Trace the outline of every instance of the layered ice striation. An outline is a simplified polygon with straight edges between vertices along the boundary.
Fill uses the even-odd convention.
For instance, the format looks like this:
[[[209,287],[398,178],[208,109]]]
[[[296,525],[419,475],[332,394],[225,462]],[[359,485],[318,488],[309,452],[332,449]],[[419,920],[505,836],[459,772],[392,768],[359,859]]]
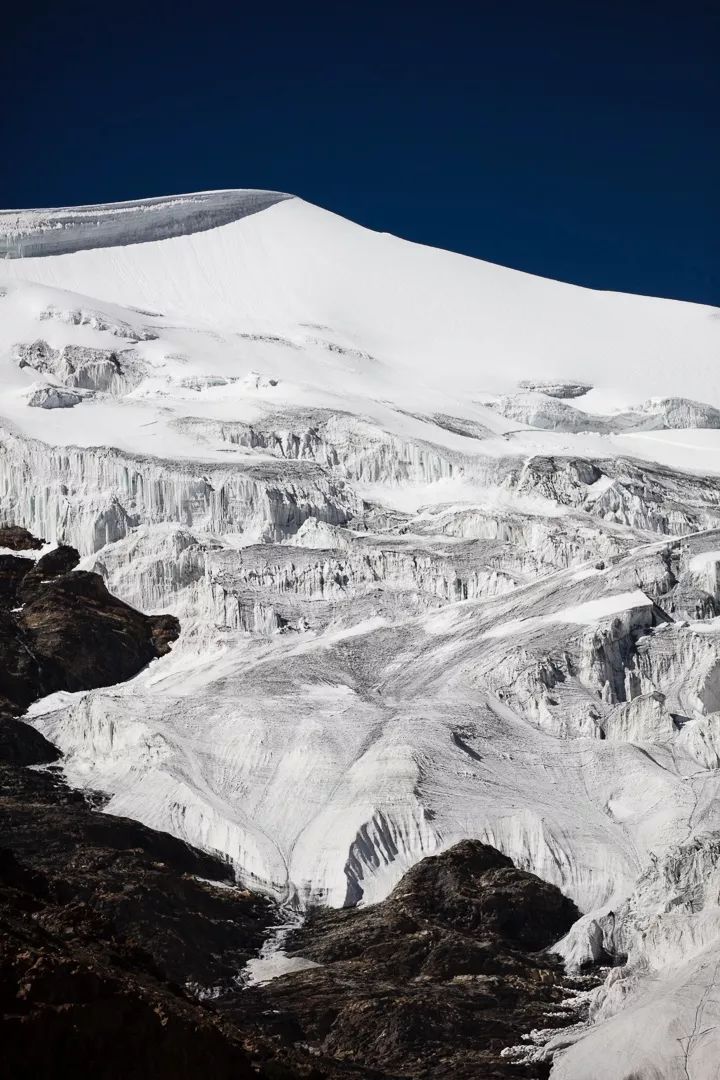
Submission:
[[[31,721],[62,749],[69,782],[106,793],[106,812],[130,816],[227,857],[239,879],[301,910],[307,903],[364,904],[384,898],[410,865],[469,836],[490,843],[576,900],[584,916],[559,946],[569,966],[607,965],[607,977],[588,1003],[588,1023],[527,1053],[554,1058],[554,1075],[619,1080],[629,1074],[703,1077],[714,1053],[714,966],[720,951],[716,853],[720,824],[720,392],[717,370],[720,321],[709,308],[576,289],[374,234],[283,194],[238,191],[71,210],[6,212],[0,219],[5,259],[0,266],[0,519],[75,545],[116,594],[144,611],[174,611],[184,628],[171,653],[122,686],[51,698],[34,706]],[[635,1037],[655,1015],[668,1027],[660,1041]]]
[[[169,197],[58,209],[0,211],[0,258],[34,258],[64,254],[90,249],[159,241],[219,227],[261,211],[281,200],[292,197],[286,194],[253,190],[230,190]]]
[[[68,388],[97,391],[120,397],[132,390],[142,379],[144,372],[136,352],[131,348],[122,350],[96,349],[69,344],[61,349],[53,349],[44,341],[40,339],[28,345],[17,345],[14,351],[14,356],[19,367],[46,376]]]
[[[71,543],[87,554],[122,538],[141,523],[175,522],[210,532],[245,534],[255,539],[280,539],[294,532],[310,517],[338,525],[349,521],[355,506],[354,495],[311,464],[298,464],[283,470],[274,463],[218,466],[189,462],[176,462],[128,455],[111,448],[53,447],[6,432],[0,445],[0,490],[18,518],[31,523],[36,533]]]

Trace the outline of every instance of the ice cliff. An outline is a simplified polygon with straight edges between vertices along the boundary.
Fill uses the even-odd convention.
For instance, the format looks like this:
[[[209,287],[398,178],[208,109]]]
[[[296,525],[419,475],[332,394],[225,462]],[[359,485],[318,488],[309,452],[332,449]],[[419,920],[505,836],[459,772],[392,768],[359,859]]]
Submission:
[[[582,1027],[526,1052],[554,1056],[553,1077],[705,1077],[714,1055],[718,938],[717,837],[720,832],[720,318],[705,307],[577,289],[368,232],[293,197],[241,190],[108,206],[0,214],[0,391],[0,516],[50,540],[71,543],[116,595],[145,611],[173,611],[184,629],[173,649],[126,685],[48,698],[32,708],[32,723],[62,750],[70,783],[105,792],[108,812],[131,817],[225,857],[241,880],[298,907],[317,901],[337,906],[382,900],[413,864],[468,837],[490,844],[572,897],[584,915],[560,945],[569,966],[608,965]],[[637,1040],[634,1033],[653,1015],[668,1019],[663,1040]]]

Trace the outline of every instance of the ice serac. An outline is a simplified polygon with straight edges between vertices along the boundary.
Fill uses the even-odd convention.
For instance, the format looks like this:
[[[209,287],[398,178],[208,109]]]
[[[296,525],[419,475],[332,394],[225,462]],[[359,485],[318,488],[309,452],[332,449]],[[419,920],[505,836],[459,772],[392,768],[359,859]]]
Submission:
[[[702,1077],[713,1039],[703,1033],[714,1014],[707,976],[717,949],[713,863],[720,817],[720,313],[701,306],[578,289],[370,232],[293,197],[232,190],[72,210],[17,211],[1,214],[0,309],[0,520],[78,549],[81,574],[100,574],[114,594],[145,612],[173,612],[184,628],[173,649],[125,685],[54,696],[32,707],[31,723],[64,752],[63,769],[71,783],[105,793],[107,813],[129,816],[224,857],[239,879],[299,910],[312,903],[362,906],[385,899],[409,868],[468,839],[492,846],[572,899],[583,915],[558,947],[571,967],[612,965],[580,1028],[521,1051],[554,1060],[558,1076],[620,1078],[623,1050],[649,1014],[679,1018],[661,1047],[646,1039],[631,1062],[637,1074]],[[596,1048],[612,1038],[618,1054],[599,1059]],[[25,533],[0,530],[9,552]]]
[[[720,1052],[720,983],[720,949],[718,939],[720,932],[720,834],[699,830],[696,835],[654,857],[638,881],[635,890],[619,909],[595,923],[595,937],[603,951],[608,950],[625,961],[612,968],[605,982],[589,995],[592,1024],[551,1040],[548,1049],[539,1055],[540,1059],[557,1050],[552,1076],[563,1080],[585,1075],[596,1080],[620,1080],[628,1075],[713,1077]],[[653,1040],[638,1039],[637,1032],[652,1028]]]
[[[98,247],[102,248],[157,241],[218,227],[260,211],[289,196],[281,193],[248,190],[208,192],[167,198],[158,198],[69,208],[32,211],[0,211],[0,258],[32,258],[64,254]]]
[[[10,505],[16,506],[19,517],[38,532],[74,542],[83,552],[91,552],[122,538],[141,523],[175,522],[210,532],[249,534],[254,538],[279,539],[296,531],[309,516],[337,525],[350,519],[354,496],[343,485],[309,463],[280,468],[274,461],[208,465],[201,462],[164,460],[127,454],[110,447],[55,447],[6,432],[0,448],[0,485]]]

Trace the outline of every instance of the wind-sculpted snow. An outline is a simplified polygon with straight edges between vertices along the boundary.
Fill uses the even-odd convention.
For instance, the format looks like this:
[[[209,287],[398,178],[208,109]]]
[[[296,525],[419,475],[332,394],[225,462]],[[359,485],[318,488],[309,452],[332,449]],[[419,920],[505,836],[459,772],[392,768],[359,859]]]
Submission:
[[[48,699],[34,707],[32,722],[63,751],[68,780],[107,795],[106,812],[132,817],[228,858],[240,880],[302,910],[307,903],[366,904],[385,897],[409,866],[468,837],[489,843],[571,896],[584,914],[558,947],[570,967],[614,964],[591,1001],[588,1022],[549,1041],[540,1033],[519,1053],[554,1059],[559,1078],[703,1077],[715,1051],[711,984],[720,939],[715,882],[720,795],[720,321],[709,308],[581,290],[372,234],[293,198],[236,191],[127,206],[26,213],[14,226],[27,257],[0,262],[0,518],[74,545],[115,594],[144,611],[173,611],[183,628],[174,650],[123,686]],[[668,1034],[656,1043],[635,1035],[652,1016],[665,1018]],[[74,254],[49,254],[64,237]]]
[[[0,212],[0,258],[32,258],[58,255],[89,249],[158,241],[218,227],[258,212],[289,196],[281,193],[248,190],[208,192],[169,198],[157,198],[111,204],[58,209],[6,211]]]

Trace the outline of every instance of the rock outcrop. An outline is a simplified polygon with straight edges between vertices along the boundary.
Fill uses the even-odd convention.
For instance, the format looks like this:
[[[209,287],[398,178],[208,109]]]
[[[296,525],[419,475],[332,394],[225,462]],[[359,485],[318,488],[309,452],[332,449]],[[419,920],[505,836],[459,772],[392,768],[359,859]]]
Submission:
[[[281,1010],[286,1036],[311,1047],[318,1055],[355,1063],[381,1077],[488,1078],[538,1076],[537,1068],[518,1065],[501,1052],[535,1027],[561,1026],[575,1018],[574,1010],[562,1008],[569,989],[560,961],[545,951],[578,918],[577,908],[558,889],[523,871],[495,849],[476,841],[464,841],[438,856],[427,858],[409,870],[387,900],[365,909],[336,911],[316,910],[286,944],[286,952],[315,961],[316,965],[272,981],[259,991],[272,1008]]]
[[[0,835],[0,1051],[7,1074],[18,1078],[61,1077],[87,1070],[101,1078],[189,1078],[209,1067],[219,1076],[254,1077],[240,1036],[195,1000],[198,988],[215,995],[257,947],[272,916],[268,904],[234,887],[228,864],[137,823],[97,814],[83,794],[71,792],[57,776],[21,767],[52,762],[59,754],[40,734],[13,717],[43,693],[97,686],[127,678],[168,649],[179,628],[170,616],[146,617],[110,595],[98,575],[73,571],[79,556],[73,548],[60,547],[37,559],[13,555],[0,555]],[[43,544],[20,528],[0,529],[0,543],[8,549],[35,552]]]
[[[52,776],[0,763],[0,1049],[7,1074],[20,1078],[59,1078],[88,1070],[104,1080],[127,1078],[189,1078],[210,1067],[217,1076],[254,1077],[239,1035],[197,1001],[198,989],[213,995],[259,945],[263,930],[273,916],[265,903],[232,886],[227,864],[136,823],[95,813],[83,797]]]
[[[0,527],[0,548],[5,548],[16,552],[41,550],[43,546],[43,541],[33,536],[27,529],[12,525]]]
[[[4,661],[0,676],[0,708],[6,716],[25,710],[36,698],[61,690],[76,691],[125,681],[154,659],[166,653],[180,629],[174,616],[145,616],[109,593],[100,575],[74,569],[79,561],[78,551],[68,546],[60,546],[37,560],[0,554],[0,640]]]

